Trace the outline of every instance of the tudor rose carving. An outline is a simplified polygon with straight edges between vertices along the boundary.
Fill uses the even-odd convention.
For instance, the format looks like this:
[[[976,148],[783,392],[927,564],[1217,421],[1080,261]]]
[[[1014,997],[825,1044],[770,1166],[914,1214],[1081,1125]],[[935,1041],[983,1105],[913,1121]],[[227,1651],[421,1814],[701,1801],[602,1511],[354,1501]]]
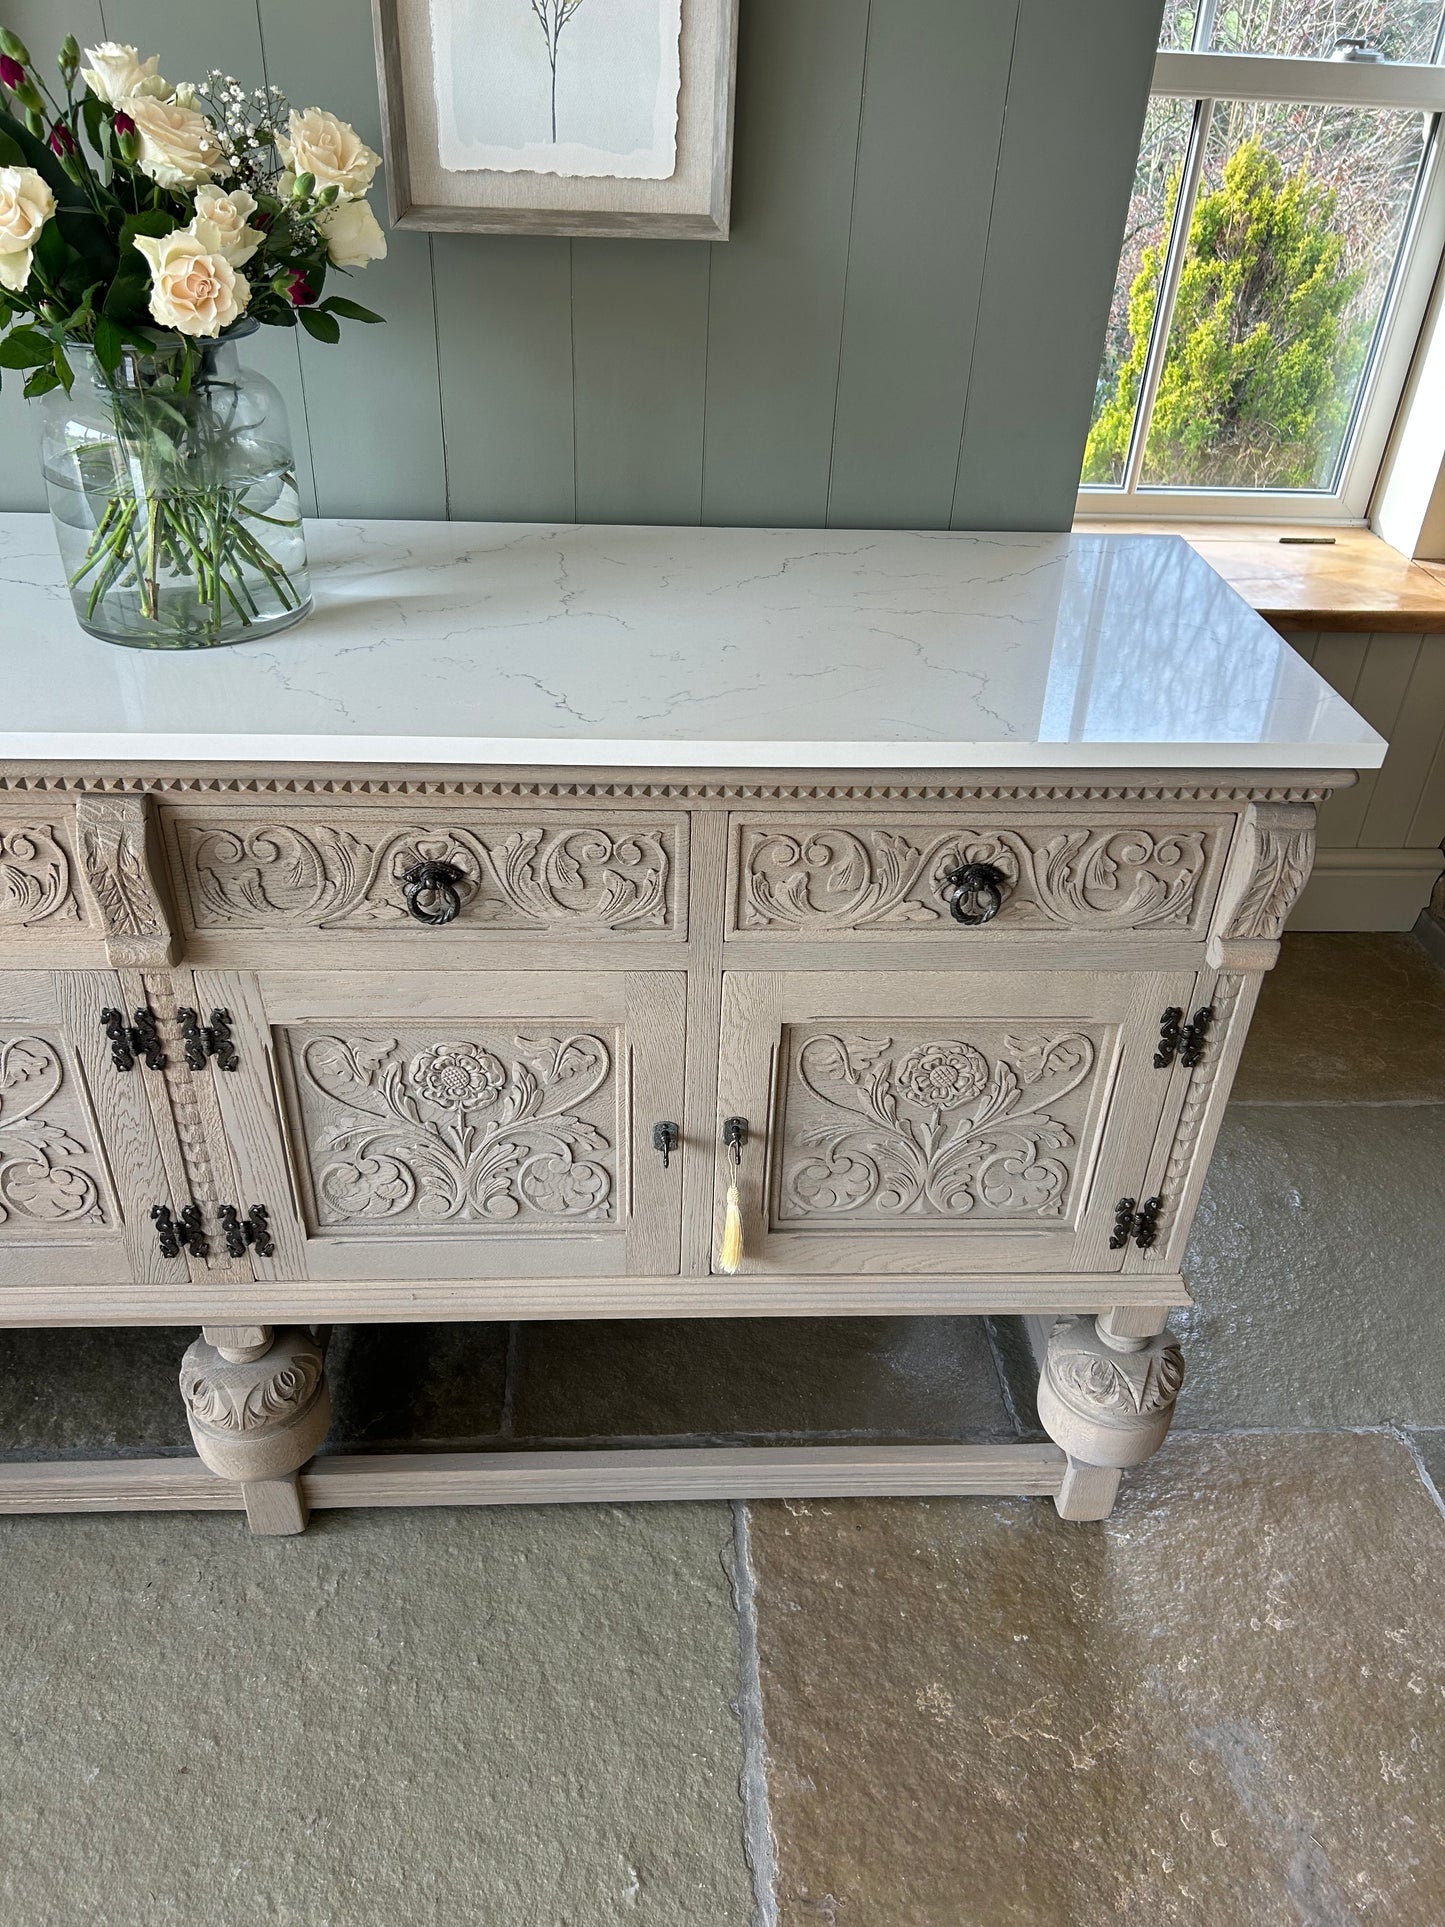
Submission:
[[[590,1032],[438,1039],[417,1034],[353,1037],[291,1033],[289,1043],[319,1223],[323,1229],[407,1220],[427,1225],[592,1224],[614,1218],[616,1177],[614,1045]]]
[[[785,831],[762,825],[746,825],[741,833],[737,917],[741,931],[946,927],[950,876],[969,865],[990,865],[1001,873],[1007,920],[1036,927],[1070,926],[1101,930],[1188,925],[1213,846],[1214,832],[1176,827],[1087,829],[1047,824],[1033,829],[969,829],[930,834],[925,825],[898,829],[831,823]]]
[[[449,864],[460,873],[455,885],[463,916],[491,928],[584,924],[632,930],[668,929],[677,919],[673,898],[677,836],[675,826],[467,825],[425,827],[308,822],[304,826],[270,821],[247,825],[189,821],[181,827],[182,850],[192,889],[193,914],[199,927],[328,927],[406,925],[405,878],[421,864]]]
[[[790,1033],[778,1219],[784,1223],[861,1218],[1009,1216],[1059,1218],[1066,1206],[1097,1044],[1083,1029],[1003,1034],[994,1042],[980,1025],[976,1038],[926,1036],[866,1035],[836,1032]]]
[[[0,1038],[0,1226],[38,1226],[103,1221],[105,1217],[93,1169],[94,1153],[76,1132],[47,1114],[62,1096],[67,1074],[58,1048],[35,1034]]]

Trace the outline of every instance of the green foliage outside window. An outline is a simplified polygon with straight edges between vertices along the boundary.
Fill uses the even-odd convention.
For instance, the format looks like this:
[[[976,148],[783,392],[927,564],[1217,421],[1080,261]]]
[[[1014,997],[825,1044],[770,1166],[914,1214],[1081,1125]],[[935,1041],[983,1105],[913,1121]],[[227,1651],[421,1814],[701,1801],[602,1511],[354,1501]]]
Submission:
[[[1354,305],[1366,276],[1348,265],[1335,191],[1312,177],[1307,164],[1287,175],[1278,156],[1253,137],[1231,154],[1217,188],[1200,194],[1195,206],[1161,382],[1152,418],[1144,479],[1178,486],[1307,488],[1328,486],[1352,405],[1356,374],[1367,350],[1372,326]],[[1088,439],[1082,480],[1108,484],[1122,473],[1144,370],[1165,249],[1160,243],[1145,249],[1129,298],[1129,349]]]

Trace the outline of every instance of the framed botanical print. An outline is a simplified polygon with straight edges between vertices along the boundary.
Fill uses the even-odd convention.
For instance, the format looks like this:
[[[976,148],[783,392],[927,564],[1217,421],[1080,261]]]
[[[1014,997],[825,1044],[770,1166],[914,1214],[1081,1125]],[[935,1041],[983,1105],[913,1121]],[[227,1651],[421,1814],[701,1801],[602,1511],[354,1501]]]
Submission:
[[[429,230],[716,239],[728,234],[738,0],[373,0],[392,225]]]

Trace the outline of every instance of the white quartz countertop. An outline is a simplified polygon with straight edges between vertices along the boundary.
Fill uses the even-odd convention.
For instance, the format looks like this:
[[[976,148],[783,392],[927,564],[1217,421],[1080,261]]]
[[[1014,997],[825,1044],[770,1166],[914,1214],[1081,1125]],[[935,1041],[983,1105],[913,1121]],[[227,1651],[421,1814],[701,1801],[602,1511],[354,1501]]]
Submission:
[[[1175,537],[820,531],[327,521],[307,525],[317,608],[301,626],[270,639],[201,653],[121,649],[90,638],[74,622],[48,517],[0,515],[0,752],[6,759],[930,770],[1044,768],[1372,769],[1386,744],[1185,542]]]

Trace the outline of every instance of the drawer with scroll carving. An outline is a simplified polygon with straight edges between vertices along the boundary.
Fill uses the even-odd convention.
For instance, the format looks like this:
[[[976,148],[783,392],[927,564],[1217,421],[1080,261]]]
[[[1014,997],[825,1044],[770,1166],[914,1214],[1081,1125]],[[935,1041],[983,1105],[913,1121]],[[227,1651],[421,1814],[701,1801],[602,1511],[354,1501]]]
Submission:
[[[1029,934],[1061,929],[1082,934],[1154,931],[1185,937],[1201,937],[1208,928],[1235,819],[1229,812],[1179,821],[1140,815],[1108,818],[1098,811],[1085,820],[1064,814],[995,820],[986,817],[806,818],[734,818],[730,830],[728,936],[739,938],[796,936],[946,934],[961,923]]]
[[[56,943],[68,946],[94,939],[83,897],[70,812],[38,813],[29,808],[0,810],[0,943],[19,943],[23,954]]]
[[[205,938],[255,932],[298,939],[421,932],[446,923],[458,938],[623,936],[678,940],[687,928],[687,818],[682,814],[651,817],[551,812],[389,811],[234,810],[181,807],[166,811],[166,841],[182,920],[190,934]]]

